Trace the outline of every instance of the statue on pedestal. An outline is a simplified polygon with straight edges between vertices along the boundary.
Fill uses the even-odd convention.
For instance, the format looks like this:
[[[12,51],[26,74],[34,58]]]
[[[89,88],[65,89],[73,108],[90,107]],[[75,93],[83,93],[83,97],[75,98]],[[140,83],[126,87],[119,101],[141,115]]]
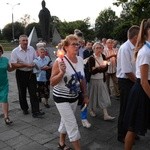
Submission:
[[[42,39],[44,41],[48,42],[52,40],[52,18],[50,12],[46,7],[46,2],[43,0],[41,4],[42,6],[42,8],[39,13],[39,21],[41,29]]]

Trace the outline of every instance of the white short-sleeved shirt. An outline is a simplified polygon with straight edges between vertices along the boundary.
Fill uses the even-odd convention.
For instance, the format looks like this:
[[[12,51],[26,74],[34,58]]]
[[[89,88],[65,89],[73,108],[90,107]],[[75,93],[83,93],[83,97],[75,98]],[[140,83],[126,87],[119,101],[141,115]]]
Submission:
[[[137,56],[136,65],[136,76],[137,78],[141,78],[140,67],[141,65],[148,64],[149,65],[148,80],[150,80],[150,48],[148,48],[145,44],[139,51]]]
[[[36,54],[35,50],[32,46],[28,46],[26,51],[23,50],[20,45],[14,49],[11,54],[10,62],[13,63],[18,63],[22,64],[20,63],[27,64],[32,64],[34,59],[37,57]],[[27,67],[23,68],[19,68],[19,70],[26,71],[31,71],[32,69],[30,68],[26,68]]]
[[[135,66],[134,51],[134,45],[129,41],[131,40],[127,40],[119,49],[117,57],[117,71],[116,76],[119,78],[127,78],[126,73],[130,73],[131,72],[135,74]]]

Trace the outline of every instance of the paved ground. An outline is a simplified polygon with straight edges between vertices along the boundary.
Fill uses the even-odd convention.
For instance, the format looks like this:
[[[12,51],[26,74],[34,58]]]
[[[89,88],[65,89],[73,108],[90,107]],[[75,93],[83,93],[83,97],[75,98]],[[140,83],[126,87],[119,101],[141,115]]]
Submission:
[[[18,94],[16,84],[15,76],[15,72],[10,72],[12,73],[8,73],[9,77],[10,89],[9,95],[10,113],[10,117],[14,122],[12,126],[6,126],[2,117],[2,110],[0,106],[0,150],[57,150],[58,134],[57,130],[59,125],[60,117],[51,97],[49,101],[51,106],[49,109],[45,108],[41,103],[40,105],[41,109],[46,113],[43,119],[38,119],[32,118],[31,113],[28,115],[23,115],[18,102]],[[88,118],[92,125],[91,129],[87,129],[82,127],[79,115],[81,110],[78,108],[76,114],[82,138],[81,137],[81,142],[82,150],[123,150],[123,144],[119,143],[116,139],[117,135],[117,119],[113,122],[109,122],[103,121],[102,115],[102,111],[97,109],[97,117],[93,118],[89,116]],[[140,141],[136,142],[133,150],[150,150],[150,132],[145,136],[147,137],[142,137]],[[109,113],[117,118],[119,109],[119,101],[112,98],[112,106],[108,109]],[[10,57],[10,52],[5,52],[5,56]]]

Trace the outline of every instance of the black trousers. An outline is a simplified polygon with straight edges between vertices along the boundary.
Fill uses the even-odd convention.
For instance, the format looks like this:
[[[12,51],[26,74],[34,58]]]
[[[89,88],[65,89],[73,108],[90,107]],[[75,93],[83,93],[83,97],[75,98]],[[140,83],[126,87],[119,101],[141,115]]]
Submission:
[[[36,75],[31,72],[33,71],[22,71],[17,69],[16,72],[16,78],[18,90],[19,95],[19,99],[20,105],[22,110],[28,110],[29,107],[27,101],[27,88],[29,93],[31,106],[32,112],[33,113],[35,113],[39,111],[39,102],[36,94],[37,90],[36,83]]]
[[[118,120],[118,138],[124,139],[123,138],[125,137],[126,133],[126,131],[123,127],[123,121],[127,105],[127,103],[130,91],[134,83],[135,82],[130,81],[132,80],[121,78],[119,78],[118,81],[120,92],[120,110]]]

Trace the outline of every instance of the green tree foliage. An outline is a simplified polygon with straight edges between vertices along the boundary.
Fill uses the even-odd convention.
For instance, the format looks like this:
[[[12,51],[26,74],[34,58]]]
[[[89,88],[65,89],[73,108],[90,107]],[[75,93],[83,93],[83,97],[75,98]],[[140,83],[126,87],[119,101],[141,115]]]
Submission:
[[[38,37],[41,38],[41,32],[39,23],[35,23],[35,22],[30,24],[29,23],[25,29],[25,33],[28,37],[31,32],[33,28],[34,27],[35,27],[37,34]]]
[[[56,16],[52,16],[53,23],[57,23],[56,24],[62,21]]]
[[[12,39],[12,23],[8,24],[4,27],[2,31],[4,39],[8,40],[9,41],[13,40]],[[18,39],[21,34],[24,34],[24,25],[23,27],[22,23],[18,22],[15,22],[14,25],[14,35],[15,39]]]
[[[109,9],[106,9],[100,12],[98,17],[97,18],[95,22],[95,29],[96,37],[100,39],[105,38],[103,37],[108,38],[113,38],[113,33],[112,35],[115,25],[116,20],[117,22],[118,17],[116,16],[114,11],[112,10],[110,9],[112,8],[107,8]]]
[[[112,3],[117,6],[123,5],[121,6],[124,7],[124,5],[127,1],[128,3],[128,0],[116,0],[116,2]]]
[[[130,19],[131,24],[140,24],[140,22],[144,19],[145,19],[149,18],[150,14],[150,0],[115,0],[117,1],[113,3],[114,5],[119,6],[121,5],[123,9],[122,13],[121,14],[121,18],[125,18],[124,19],[128,17],[128,19]]]
[[[120,41],[125,41],[126,39],[126,33],[129,28],[133,25],[140,25],[140,23],[143,19],[148,18],[149,18],[150,10],[150,0],[116,0],[116,3],[115,1],[114,5],[119,6],[121,5],[123,9],[123,11],[122,11],[119,19],[118,26],[117,25],[114,31],[114,35],[117,35],[116,38],[117,39]]]
[[[150,16],[150,0],[136,0],[132,2],[132,6],[133,4],[131,12],[132,18],[133,16],[136,24],[140,24],[143,19],[148,19]]]
[[[57,28],[62,38],[66,38],[64,37],[70,34],[74,34],[74,30],[76,29],[80,29],[83,33],[85,40],[93,40],[95,37],[94,29],[90,29],[91,25],[90,27],[89,21],[89,18],[88,18],[84,20],[80,20],[69,22],[63,21],[65,22],[60,22],[57,24]]]
[[[127,40],[127,33],[128,29],[132,26],[131,25],[129,21],[127,22],[125,22],[120,20],[119,22],[118,20],[118,25],[116,25],[114,29],[113,34],[114,39],[115,39],[121,42],[121,43]]]
[[[0,30],[0,39],[3,39],[2,32],[2,30]]]

